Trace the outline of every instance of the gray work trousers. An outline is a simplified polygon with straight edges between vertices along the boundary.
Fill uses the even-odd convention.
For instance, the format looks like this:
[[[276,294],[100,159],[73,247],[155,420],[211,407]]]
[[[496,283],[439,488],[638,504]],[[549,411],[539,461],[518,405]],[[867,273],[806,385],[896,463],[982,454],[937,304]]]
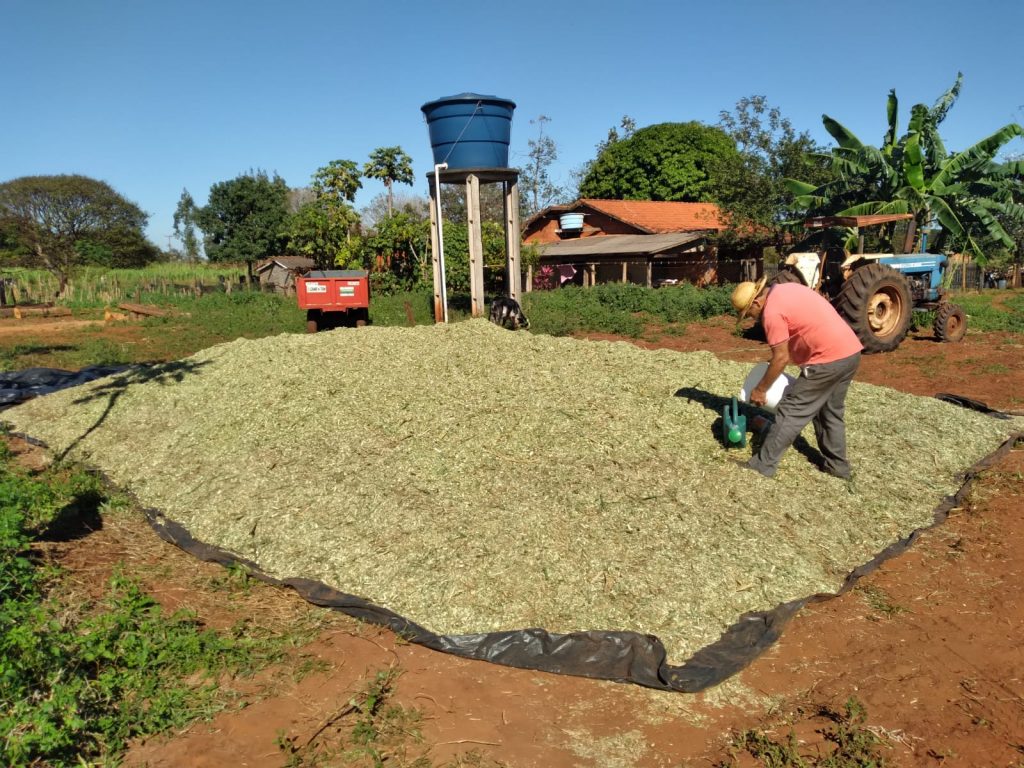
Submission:
[[[783,454],[794,442],[808,422],[813,420],[814,428],[819,450],[823,458],[822,470],[837,477],[850,478],[851,468],[847,459],[844,414],[846,394],[860,364],[860,352],[843,359],[825,364],[805,366],[799,377],[787,388],[777,407],[774,423],[765,437],[757,453],[749,460],[748,465],[768,477],[773,477]]]

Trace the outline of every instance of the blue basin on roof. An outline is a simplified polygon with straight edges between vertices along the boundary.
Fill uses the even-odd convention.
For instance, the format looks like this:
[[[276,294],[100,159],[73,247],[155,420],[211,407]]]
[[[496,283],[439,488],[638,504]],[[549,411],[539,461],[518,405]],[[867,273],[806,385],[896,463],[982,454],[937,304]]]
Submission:
[[[512,115],[516,105],[509,99],[469,92],[442,98],[426,103],[421,107],[426,119],[435,164],[447,163],[449,169],[477,168],[507,168]]]

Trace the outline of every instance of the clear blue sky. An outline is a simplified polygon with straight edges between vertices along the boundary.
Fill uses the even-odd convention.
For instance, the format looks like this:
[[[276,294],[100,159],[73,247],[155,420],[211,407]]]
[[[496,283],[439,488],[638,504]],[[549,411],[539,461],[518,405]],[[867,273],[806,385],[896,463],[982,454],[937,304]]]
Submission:
[[[1022,0],[810,2],[749,0],[567,3],[515,1],[295,0],[286,3],[255,0],[0,0],[3,35],[0,47],[0,182],[23,175],[79,173],[104,180],[151,215],[148,236],[167,248],[174,208],[184,187],[203,205],[211,185],[256,168],[279,174],[293,187],[305,186],[316,169],[337,158],[363,163],[376,147],[399,145],[413,158],[417,184],[398,191],[424,194],[432,160],[422,103],[468,90],[515,101],[510,165],[523,165],[539,114],[551,118],[545,129],[560,149],[555,180],[568,183],[570,172],[595,155],[594,146],[628,113],[640,127],[660,122],[696,120],[712,124],[741,97],[762,94],[800,129],[827,144],[820,115],[834,116],[864,140],[878,144],[884,131],[886,93],[894,87],[900,100],[902,129],[913,103],[931,103],[964,72],[962,95],[942,127],[948,148],[964,149],[1010,121],[1024,122],[1024,51],[1017,42],[1024,27]],[[384,186],[367,179],[356,203],[364,207]],[[1006,149],[1024,153],[1018,139]]]

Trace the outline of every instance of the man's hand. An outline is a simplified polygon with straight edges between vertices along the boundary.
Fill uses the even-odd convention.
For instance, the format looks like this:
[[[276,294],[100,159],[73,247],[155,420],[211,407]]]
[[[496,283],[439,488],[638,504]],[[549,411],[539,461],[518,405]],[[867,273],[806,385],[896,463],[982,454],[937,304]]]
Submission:
[[[771,347],[772,354],[767,370],[759,383],[752,391],[749,398],[749,402],[754,405],[761,406],[766,404],[768,390],[783,372],[790,359],[787,341]]]

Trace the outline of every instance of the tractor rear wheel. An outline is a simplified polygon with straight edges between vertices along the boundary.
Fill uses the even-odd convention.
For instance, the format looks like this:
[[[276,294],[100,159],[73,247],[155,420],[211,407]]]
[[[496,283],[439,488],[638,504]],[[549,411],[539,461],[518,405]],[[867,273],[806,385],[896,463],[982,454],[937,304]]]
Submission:
[[[953,343],[961,341],[965,336],[967,328],[967,318],[965,312],[960,306],[946,302],[942,302],[937,309],[933,327],[936,338],[940,341]]]
[[[866,353],[888,352],[897,348],[908,332],[912,317],[912,302],[909,284],[905,276],[890,266],[876,262],[867,264],[854,270],[853,274],[844,282],[835,300],[835,307],[853,329],[863,345]]]

